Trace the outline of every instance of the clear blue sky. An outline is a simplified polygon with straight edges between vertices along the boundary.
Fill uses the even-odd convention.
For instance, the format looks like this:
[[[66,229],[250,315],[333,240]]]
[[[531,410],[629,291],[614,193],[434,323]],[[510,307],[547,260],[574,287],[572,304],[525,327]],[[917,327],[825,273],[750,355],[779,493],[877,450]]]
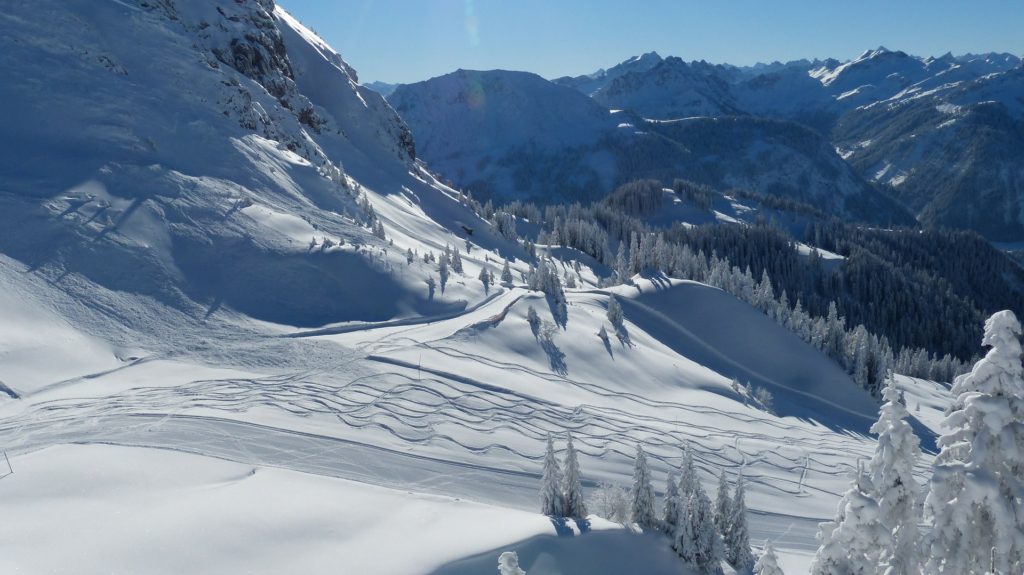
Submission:
[[[1019,0],[870,0],[848,1],[820,0],[633,0],[629,2],[602,0],[278,0],[279,4],[326,39],[358,71],[361,81],[414,82],[462,68],[528,70],[549,78],[587,73],[650,50],[684,59],[743,65],[754,63],[820,57],[850,58],[879,45],[921,56],[994,51],[1024,54],[1024,3]]]

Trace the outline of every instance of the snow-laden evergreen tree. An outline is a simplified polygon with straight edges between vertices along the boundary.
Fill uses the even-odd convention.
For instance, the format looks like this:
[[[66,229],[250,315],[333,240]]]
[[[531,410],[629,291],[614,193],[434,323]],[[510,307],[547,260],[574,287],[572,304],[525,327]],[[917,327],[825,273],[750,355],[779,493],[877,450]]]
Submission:
[[[723,534],[725,549],[725,558],[739,573],[751,569],[754,564],[754,559],[750,549],[749,532],[747,522],[745,502],[745,483],[741,472],[737,477],[735,489],[727,517],[724,521],[725,527]]]
[[[489,289],[492,278],[486,267],[482,267],[480,272],[478,278],[482,283],[486,293]]]
[[[696,482],[689,500],[686,520],[690,523],[689,531],[692,538],[692,553],[689,557],[681,555],[684,561],[702,573],[713,574],[721,573],[721,562],[723,558],[723,547],[722,540],[714,524],[712,505],[710,500],[700,483]]]
[[[411,247],[407,249],[406,255],[407,265],[412,265],[410,264],[414,262],[415,257],[414,253]]]
[[[617,329],[621,326],[624,319],[623,311],[618,301],[617,297],[613,294],[609,295],[606,314],[608,321]]]
[[[625,283],[632,274],[630,273],[626,250],[625,241],[620,241],[615,262],[615,270],[620,283]]]
[[[566,270],[564,277],[564,284],[566,288],[573,289],[577,288],[577,283],[574,275]]]
[[[655,512],[655,498],[646,456],[641,445],[637,443],[633,480],[631,491],[631,517],[633,522],[645,528],[649,528],[657,525],[657,520]]]
[[[764,268],[761,279],[755,291],[753,305],[758,309],[764,312],[768,311],[770,306],[775,303],[775,298],[774,289],[768,274],[767,269]]]
[[[773,547],[770,541],[766,541],[763,549],[754,567],[754,573],[757,575],[785,575],[778,564],[778,560]]]
[[[922,516],[918,505],[919,486],[913,476],[913,467],[920,454],[919,441],[907,420],[909,416],[894,379],[890,378],[882,396],[885,402],[881,408],[879,420],[869,430],[879,436],[876,448],[868,467],[874,489],[874,497],[879,504],[879,521],[892,535],[888,546],[882,550],[881,561],[886,575],[914,575],[920,573],[918,548],[919,544],[918,525]]]
[[[574,447],[571,432],[567,440],[567,449],[564,462],[564,480],[563,491],[565,499],[565,515],[574,518],[585,518],[588,514],[584,499],[577,453]]]
[[[934,520],[930,536],[930,554],[925,571],[930,574],[964,574],[991,571],[1003,574],[1024,573],[1024,368],[1021,363],[1021,325],[1012,311],[1004,310],[993,315],[985,322],[983,344],[992,348],[977,362],[970,373],[957,377],[952,388],[955,399],[952,411],[942,424],[949,430],[939,438],[940,454],[936,457],[930,489],[926,502],[927,513]]]
[[[501,281],[506,284],[511,284],[513,280],[513,277],[510,269],[508,260],[505,258],[504,262],[500,277]]]
[[[667,480],[663,510],[663,527],[665,531],[671,535],[675,530],[678,523],[680,503],[679,498],[678,482],[674,471],[670,471]]]
[[[463,267],[460,252],[458,247],[455,247],[454,252],[452,256],[452,270],[456,273],[463,274]]]
[[[519,565],[517,553],[512,551],[505,551],[499,556],[498,565],[498,569],[499,575],[527,575],[526,572],[521,569]]]
[[[692,495],[694,487],[698,481],[691,448],[688,444],[684,447],[683,461],[680,468],[679,491],[680,497],[688,499]]]
[[[726,475],[724,470],[721,470],[718,483],[718,487],[714,510],[714,521],[717,529],[725,538],[728,528],[728,522],[731,515],[732,504],[732,500]]]
[[[428,300],[433,300],[435,293],[436,287],[436,283],[433,276],[429,276],[425,279],[428,289]]]
[[[880,551],[888,544],[889,533],[879,520],[877,503],[872,496],[873,487],[867,474],[859,468],[849,489],[840,500],[834,521],[819,524],[818,540],[820,545],[811,564],[810,575],[875,575],[878,571]]]
[[[441,257],[439,264],[439,275],[442,294],[444,293],[449,276],[448,262],[447,257]]]
[[[677,521],[673,532],[672,541],[672,547],[683,561],[692,567],[695,567],[694,560],[696,556],[696,539],[691,518],[691,509],[692,501],[691,497],[680,493],[678,497]]]
[[[543,467],[541,493],[541,514],[559,517],[565,516],[565,501],[563,491],[563,479],[560,467],[554,451],[553,438],[549,435],[547,441],[545,457]]]

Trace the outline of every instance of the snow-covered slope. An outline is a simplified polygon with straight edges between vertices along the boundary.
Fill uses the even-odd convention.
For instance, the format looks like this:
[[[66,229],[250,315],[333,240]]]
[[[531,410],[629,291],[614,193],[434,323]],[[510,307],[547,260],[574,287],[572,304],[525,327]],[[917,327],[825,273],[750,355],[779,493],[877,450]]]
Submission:
[[[878,223],[911,223],[906,212],[850,170],[827,141],[811,130],[790,122],[739,116],[724,118],[695,117],[676,121],[644,120],[623,112],[604,110],[594,99],[531,74],[501,71],[459,72],[398,88],[389,99],[416,133],[419,152],[431,168],[480,198],[502,200],[527,199],[542,203],[570,200],[594,200],[609,194],[619,183],[652,176],[668,184],[680,176],[721,189],[738,188],[811,202],[836,215]],[[690,70],[690,66],[675,59],[659,65]],[[635,75],[630,72],[609,83],[609,89]]]
[[[973,229],[994,240],[1014,242],[1024,238],[1024,170],[1018,160],[1024,150],[1024,68],[1019,67],[1005,72],[994,73],[972,80],[955,80],[933,87],[922,85],[905,90],[887,100],[858,108],[844,115],[835,129],[834,138],[852,166],[866,176],[893,188],[894,194],[914,210],[921,221],[931,225]]]
[[[555,83],[576,89],[589,96],[593,96],[597,91],[605,87],[613,81],[620,77],[633,72],[643,73],[659,65],[663,60],[657,52],[652,51],[626,60],[607,69],[602,69],[590,74],[572,77],[567,76],[551,80]]]
[[[725,71],[720,67],[701,62],[687,63],[677,57],[668,57],[647,69],[632,70],[612,80],[593,93],[593,98],[607,108],[631,110],[651,119],[673,119],[697,116],[711,116],[732,115],[740,112],[734,101],[729,85],[724,78]]]
[[[874,447],[865,432],[876,406],[837,366],[753,309],[718,290],[697,284],[638,279],[636,287],[617,288],[626,316],[622,339],[604,343],[596,334],[605,319],[606,294],[590,290],[569,293],[569,321],[550,336],[534,336],[526,317],[530,305],[554,325],[545,298],[518,288],[502,293],[476,310],[447,320],[316,331],[274,341],[234,334],[235,341],[208,342],[205,349],[145,358],[117,369],[65,381],[0,406],[0,440],[11,453],[18,477],[34,477],[34,460],[66,470],[68,464],[49,456],[23,455],[51,445],[69,442],[154,447],[218,457],[258,467],[255,478],[278,476],[264,467],[295,469],[408,491],[431,493],[530,511],[534,505],[545,436],[571,430],[576,439],[588,489],[603,481],[628,483],[634,441],[646,444],[659,486],[687,443],[695,449],[703,481],[710,483],[722,467],[732,474],[745,469],[755,538],[772,537],[796,564],[806,561],[817,519],[827,516],[846,479],[841,472]],[[317,541],[361,537],[382,546],[377,536],[338,527],[320,514],[307,515],[303,504],[292,508],[290,524],[319,533]],[[0,509],[22,492],[34,503],[22,513],[60,512],[61,501],[39,499],[38,482],[0,482]],[[766,413],[729,385],[732,377],[772,391],[778,416]],[[515,548],[545,531],[537,522],[519,535],[503,531],[479,546]],[[127,492],[104,494],[84,493],[70,506],[72,518],[100,500],[121,507]],[[434,547],[420,572],[467,547],[468,542]],[[54,556],[73,552],[75,539],[47,535]],[[337,491],[356,498],[344,484],[302,479],[318,492]],[[70,465],[75,481],[107,490],[104,480]],[[462,529],[460,514],[430,511],[437,521],[452,521],[451,533]],[[282,488],[271,482],[242,497],[268,497]],[[331,551],[314,564],[313,573],[337,567]],[[145,547],[153,544],[140,530],[129,530],[124,537]],[[32,557],[25,538],[14,538],[15,557]],[[293,541],[289,524],[274,523],[271,532]],[[354,554],[340,564],[355,567],[366,554]],[[203,503],[188,497],[178,502],[184,510]],[[187,519],[162,515],[168,528]],[[135,556],[125,553],[116,562],[127,567]],[[215,547],[208,552],[218,561],[226,561]]]
[[[531,573],[585,560],[614,573],[643,556],[645,573],[684,573],[659,535],[640,536],[592,517],[588,534],[533,513],[545,437],[574,432],[589,494],[599,482],[628,483],[635,442],[646,444],[659,488],[689,443],[708,486],[720,469],[747,476],[753,538],[773,538],[793,573],[805,569],[817,520],[830,515],[849,469],[875,446],[866,433],[876,406],[836,365],[752,308],[716,288],[656,276],[614,289],[626,312],[619,338],[601,341],[609,295],[584,264],[561,327],[555,325],[548,300],[518,283],[530,264],[521,248],[503,239],[422,168],[405,124],[379,95],[363,87],[339,55],[270,0],[38,1],[9,3],[0,14],[0,64],[13,81],[0,83],[0,100],[18,112],[0,123],[0,443],[15,473],[0,478],[0,571],[140,572],[471,573],[493,568],[499,550],[516,549]],[[423,281],[438,275],[421,256],[447,246],[463,248],[463,267],[434,292]],[[732,377],[774,393],[776,414],[768,413],[731,385]],[[483,268],[496,272],[510,258],[516,282],[489,286],[476,279]],[[944,406],[941,391],[929,388],[921,419],[927,425]],[[532,305],[544,322],[535,335],[526,318]]]
[[[598,143],[606,138],[618,138],[620,120],[592,100],[573,89],[557,85],[533,74],[507,71],[460,71],[422,82],[399,86],[388,99],[414,129],[421,153],[432,169],[480,198],[512,199],[529,198],[551,201],[560,199],[598,197],[613,185],[616,172],[613,157]]]
[[[315,325],[351,319],[378,320],[409,312],[437,310],[443,303],[428,300],[420,279],[389,272],[400,256],[371,234],[371,204],[397,247],[430,244],[436,249],[461,240],[449,231],[457,220],[473,227],[475,216],[448,196],[452,193],[419,172],[409,131],[381,96],[358,85],[353,71],[326,45],[270,2],[238,3],[171,2],[151,4],[41,2],[15,5],[0,17],[4,31],[0,62],[14,80],[0,85],[0,97],[18,113],[5,122],[0,209],[0,250],[56,283],[71,283],[77,275],[103,288],[150,298],[199,320],[236,310],[255,318],[296,325]],[[383,296],[372,302],[358,302],[357,292],[372,288]],[[503,244],[485,229],[474,240],[495,247]],[[324,237],[344,245],[322,249]]]
[[[888,225],[912,223],[912,219],[899,204],[863,180],[836,153],[827,140],[814,131],[796,123],[745,116],[715,118],[696,118],[648,123],[650,130],[676,143],[685,151],[680,159],[668,166],[650,166],[662,178],[680,176],[723,190],[736,188],[768,195],[790,198],[816,207],[832,215],[856,221],[864,221]]]
[[[880,47],[849,61],[802,61],[738,68],[665,58],[655,66],[637,68],[606,83],[594,92],[594,98],[609,106],[627,109],[649,118],[678,118],[694,115],[746,115],[792,121],[809,126],[827,137],[861,177],[879,183],[912,210],[924,224],[974,229],[997,241],[1019,241],[1024,232],[1019,215],[1021,173],[1013,159],[1019,155],[1024,91],[1020,58],[1010,54],[950,55],[923,58]],[[794,184],[770,168],[755,167],[755,177],[780,180],[783,186]],[[1003,217],[988,217],[996,209]]]

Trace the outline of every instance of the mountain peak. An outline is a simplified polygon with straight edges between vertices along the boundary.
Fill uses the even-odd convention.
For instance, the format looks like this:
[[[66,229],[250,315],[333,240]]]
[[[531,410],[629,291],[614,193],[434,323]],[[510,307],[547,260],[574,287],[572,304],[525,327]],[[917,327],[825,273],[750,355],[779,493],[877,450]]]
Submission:
[[[865,50],[856,60],[866,60],[876,58],[882,56],[888,55],[894,53],[885,47],[880,45],[878,48],[874,49]]]

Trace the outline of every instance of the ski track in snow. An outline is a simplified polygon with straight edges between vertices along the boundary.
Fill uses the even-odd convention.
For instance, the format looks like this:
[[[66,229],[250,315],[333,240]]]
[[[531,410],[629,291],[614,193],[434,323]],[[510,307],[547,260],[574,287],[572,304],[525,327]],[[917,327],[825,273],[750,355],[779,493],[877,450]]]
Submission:
[[[637,442],[644,444],[653,468],[662,474],[679,465],[682,445],[691,444],[704,480],[713,479],[721,468],[734,475],[742,470],[750,487],[775,502],[766,509],[751,501],[751,536],[754,543],[770,538],[781,548],[800,553],[814,551],[818,516],[776,502],[812,499],[835,501],[844,481],[834,479],[854,470],[856,458],[869,457],[871,445],[857,434],[829,432],[807,421],[769,417],[754,411],[658,399],[487,355],[457,342],[503,324],[513,306],[525,299],[543,301],[535,295],[512,289],[500,291],[470,309],[440,317],[335,327],[298,336],[344,337],[333,360],[309,368],[250,377],[190,378],[147,384],[143,373],[168,357],[145,356],[117,368],[48,384],[0,412],[0,444],[13,455],[64,443],[125,445],[182,451],[254,465],[277,467],[353,480],[403,490],[444,495],[534,510],[545,437],[571,431],[584,464],[584,486],[590,490],[607,479],[622,483]],[[480,380],[497,372],[554,386],[574,400],[569,405]],[[623,298],[630,315],[658,315],[658,311]],[[578,305],[603,292],[582,290],[574,294]],[[129,384],[104,392],[103,385],[113,378]]]

